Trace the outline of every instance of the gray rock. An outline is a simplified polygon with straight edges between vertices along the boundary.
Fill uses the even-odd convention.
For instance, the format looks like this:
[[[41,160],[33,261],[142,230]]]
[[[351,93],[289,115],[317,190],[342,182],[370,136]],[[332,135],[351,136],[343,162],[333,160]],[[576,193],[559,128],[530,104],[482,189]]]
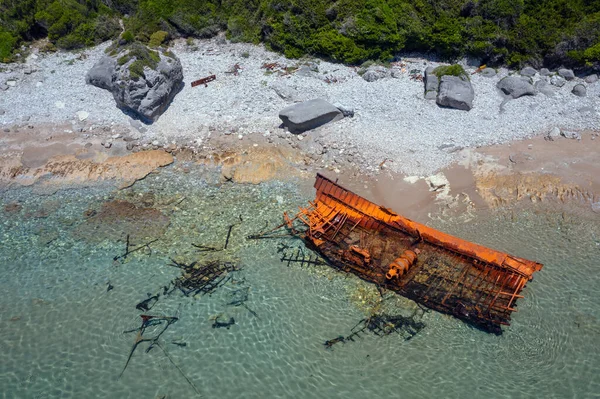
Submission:
[[[160,58],[154,69],[147,65],[143,66],[143,73],[139,76],[131,76],[130,67],[137,59],[134,55],[120,66],[115,60],[126,55],[127,49],[122,49],[114,58],[105,56],[89,71],[86,77],[86,82],[101,88],[111,91],[118,107],[128,113],[132,113],[146,122],[153,122],[164,112],[174,97],[183,87],[183,72],[181,64],[178,58],[171,54],[167,56],[162,50],[156,51]],[[152,51],[140,44],[136,44],[141,47],[135,51]]]
[[[390,73],[387,68],[386,68],[382,66],[372,66],[367,69],[367,70],[362,76],[364,80],[368,82],[372,82],[389,76],[391,74]]]
[[[7,112],[5,110],[0,108],[0,115],[3,115]]]
[[[538,72],[533,68],[528,66],[526,67],[524,67],[520,72],[520,73],[522,76],[531,77],[536,76],[534,75]]]
[[[437,76],[433,72],[434,68],[430,66],[425,70],[424,74],[425,98],[431,100],[436,99],[439,87],[439,80]]]
[[[511,76],[507,76],[499,81],[496,86],[501,90],[504,94],[509,95],[514,99],[518,98],[525,95],[534,95],[535,91],[534,87],[528,78],[524,78]]]
[[[285,83],[280,81],[274,81],[270,86],[271,89],[274,90],[277,95],[284,100],[289,101],[297,101],[298,97],[297,90],[291,87]]]
[[[541,76],[550,76],[551,74],[550,70],[546,68],[541,68],[539,72]]]
[[[566,84],[566,80],[562,77],[557,75],[555,75],[551,77],[550,82],[553,85],[557,87],[562,87]]]
[[[569,69],[562,68],[558,70],[558,75],[562,77],[567,80],[572,80],[576,77],[575,76],[573,71]]]
[[[394,78],[401,78],[403,75],[402,70],[398,68],[393,68],[391,71],[391,77]]]
[[[334,103],[333,105],[341,111],[344,117],[353,117],[354,115],[354,109],[349,107],[347,107],[339,103]]]
[[[562,135],[560,128],[556,127],[554,127],[548,132],[547,136],[551,141],[558,137]]]
[[[88,72],[86,76],[86,83],[108,90],[112,90],[113,83],[113,79],[116,78],[116,72],[117,62],[114,58],[106,56],[100,59]]]
[[[33,73],[37,71],[37,68],[31,65],[25,65],[24,69],[23,70],[24,74],[26,74],[28,75]]]
[[[480,73],[480,75],[486,77],[490,78],[491,77],[495,77],[497,74],[496,70],[492,68],[484,68]]]
[[[581,97],[585,97],[586,95],[586,88],[584,84],[578,83],[573,87],[572,92],[575,95]]]
[[[9,86],[8,85],[4,83],[0,83],[0,90],[5,91],[9,89]]]
[[[540,80],[536,82],[535,82],[534,86],[537,91],[542,93],[547,96],[554,96],[555,92],[553,88],[554,87],[549,84],[544,80]]]
[[[436,101],[438,105],[448,107],[469,111],[473,107],[474,93],[473,88],[469,80],[465,77],[461,77],[448,75],[443,75],[439,86],[439,90]]]
[[[318,73],[319,72],[318,65],[314,62],[307,62],[299,67],[298,70],[296,70],[295,74],[300,76],[309,77],[315,77]]]
[[[578,111],[579,112],[583,114],[591,114],[595,112],[595,109],[591,106],[585,106],[577,109]]]
[[[287,107],[280,111],[279,116],[285,126],[293,133],[299,133],[313,129],[324,124],[338,120],[343,118],[343,113],[337,108],[323,99],[314,99]]]
[[[598,80],[599,79],[597,74],[591,74],[585,78],[585,82],[589,84],[591,84],[597,82]]]
[[[561,136],[571,139],[581,140],[581,136],[580,133],[576,132],[568,131],[561,131]]]

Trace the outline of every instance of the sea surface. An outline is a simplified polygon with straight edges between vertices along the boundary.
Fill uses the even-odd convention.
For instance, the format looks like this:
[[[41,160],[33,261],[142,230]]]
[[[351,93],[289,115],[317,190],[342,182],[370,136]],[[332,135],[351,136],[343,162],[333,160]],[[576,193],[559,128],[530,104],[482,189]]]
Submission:
[[[57,190],[44,185],[0,191],[0,398],[427,398],[438,397],[451,398],[591,398],[600,396],[600,225],[599,216],[574,209],[547,206],[474,212],[472,218],[446,217],[420,221],[466,239],[545,264],[526,287],[510,326],[499,336],[482,332],[456,319],[431,311],[427,312],[395,294],[386,293],[384,304],[374,286],[324,266],[282,262],[281,257],[305,250],[300,241],[288,237],[250,241],[246,236],[281,224],[284,210],[293,213],[315,195],[294,181],[249,185],[221,184],[212,172],[193,166],[187,174],[167,168],[120,192],[108,185]],[[178,265],[205,265],[208,261],[227,262],[235,268],[212,293],[186,296],[171,283],[183,274]],[[424,327],[414,334],[403,332],[380,337],[366,330],[352,341],[325,346],[326,341],[349,335],[375,309],[411,317]],[[156,323],[149,323],[138,344],[141,315],[157,316]],[[146,311],[140,303],[151,297]]]

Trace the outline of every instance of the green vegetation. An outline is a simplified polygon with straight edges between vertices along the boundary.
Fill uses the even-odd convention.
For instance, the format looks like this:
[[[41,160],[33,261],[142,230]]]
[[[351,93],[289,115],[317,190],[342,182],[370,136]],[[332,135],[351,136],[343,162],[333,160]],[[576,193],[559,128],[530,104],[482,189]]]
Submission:
[[[122,66],[133,60],[128,67],[131,77],[135,79],[141,77],[145,77],[144,71],[144,67],[148,66],[148,67],[155,70],[160,60],[160,56],[158,52],[150,49],[141,43],[135,41],[130,43],[120,45],[116,42],[107,49],[108,53],[115,55],[119,53],[123,53],[117,60],[118,65]],[[175,54],[168,52],[163,53],[169,57],[173,58]]]
[[[489,65],[541,66],[600,67],[600,0],[380,0],[84,0],[0,0],[0,58],[9,60],[21,42],[47,36],[58,48],[79,48],[117,37],[120,31],[118,19],[122,18],[128,33],[120,38],[130,44],[134,38],[152,46],[160,46],[168,38],[186,37],[203,38],[225,31],[230,40],[265,44],[289,57],[320,56],[336,61],[358,65],[367,60],[389,61],[400,50],[431,52],[449,60],[466,55],[477,57]]]
[[[169,35],[169,33],[164,31],[158,31],[153,33],[150,37],[149,44],[150,47],[158,47],[162,45],[165,41]]]
[[[470,80],[468,75],[462,66],[457,64],[446,66],[438,66],[433,70],[433,74],[439,78],[445,75],[448,75],[460,77],[464,80]]]

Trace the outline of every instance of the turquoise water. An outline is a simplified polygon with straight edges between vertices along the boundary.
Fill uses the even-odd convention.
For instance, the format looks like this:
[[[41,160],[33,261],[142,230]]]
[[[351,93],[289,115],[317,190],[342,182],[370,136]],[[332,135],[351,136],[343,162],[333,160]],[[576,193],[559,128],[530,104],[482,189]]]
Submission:
[[[600,222],[588,214],[547,208],[478,213],[466,224],[461,218],[430,221],[433,226],[488,246],[545,263],[545,267],[526,288],[511,325],[502,336],[488,335],[455,319],[432,312],[417,314],[426,327],[409,341],[399,334],[380,337],[367,333],[358,340],[324,349],[324,341],[349,333],[364,316],[377,293],[371,285],[323,266],[304,267],[280,263],[280,245],[299,246],[297,239],[245,240],[247,235],[281,222],[281,213],[305,204],[314,193],[301,191],[298,184],[272,182],[256,186],[220,185],[214,175],[198,167],[185,174],[166,169],[120,192],[103,186],[56,191],[22,188],[0,193],[0,265],[2,269],[0,305],[0,385],[3,398],[113,398],[198,397],[188,378],[204,398],[456,397],[596,397],[600,391],[600,317],[598,263],[600,256]],[[139,311],[136,304],[159,292],[182,272],[169,264],[171,258],[181,262],[215,259],[235,262],[241,269],[211,295],[187,297],[178,292],[162,295],[150,311]],[[137,334],[123,331],[139,328],[142,314],[180,317],[159,338],[170,359],[158,346],[147,352],[148,343],[140,343],[123,375],[119,378]],[[122,199],[140,206],[150,206],[161,211],[141,221],[102,215],[102,203]],[[386,311],[407,315],[416,311],[414,303],[393,295],[383,305]],[[113,258],[124,253],[126,234],[136,246],[150,240],[145,235],[159,234],[160,240],[116,263]],[[234,225],[227,250],[205,254],[190,244],[222,247],[230,225]],[[236,320],[229,328],[212,328],[217,315],[219,321]],[[243,307],[230,303],[241,293],[249,294]]]

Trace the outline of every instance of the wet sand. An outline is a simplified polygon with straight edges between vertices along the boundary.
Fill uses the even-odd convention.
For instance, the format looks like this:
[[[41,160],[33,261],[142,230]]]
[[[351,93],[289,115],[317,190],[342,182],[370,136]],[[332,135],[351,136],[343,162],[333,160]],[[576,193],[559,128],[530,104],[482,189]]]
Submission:
[[[597,132],[587,131],[581,133],[581,140],[555,137],[551,140],[543,136],[502,145],[462,149],[458,154],[458,162],[432,176],[407,176],[390,172],[383,161],[379,173],[372,175],[363,174],[354,165],[341,161],[334,166],[322,164],[314,154],[286,143],[269,143],[262,135],[254,135],[243,141],[231,136],[217,135],[200,150],[174,145],[163,147],[136,147],[133,152],[126,149],[127,137],[114,140],[108,149],[102,144],[110,134],[110,129],[101,130],[93,135],[65,133],[65,126],[48,125],[31,130],[22,128],[17,131],[0,133],[0,186],[30,185],[40,181],[45,185],[84,184],[96,181],[113,181],[118,188],[127,187],[156,169],[174,163],[174,167],[184,173],[189,162],[200,163],[209,168],[220,168],[222,182],[255,184],[270,180],[296,180],[303,190],[310,190],[316,172],[336,180],[354,192],[411,218],[424,221],[432,213],[463,213],[473,209],[492,208],[518,203],[525,204],[541,201],[568,201],[577,203],[585,208],[600,212],[600,139]]]

